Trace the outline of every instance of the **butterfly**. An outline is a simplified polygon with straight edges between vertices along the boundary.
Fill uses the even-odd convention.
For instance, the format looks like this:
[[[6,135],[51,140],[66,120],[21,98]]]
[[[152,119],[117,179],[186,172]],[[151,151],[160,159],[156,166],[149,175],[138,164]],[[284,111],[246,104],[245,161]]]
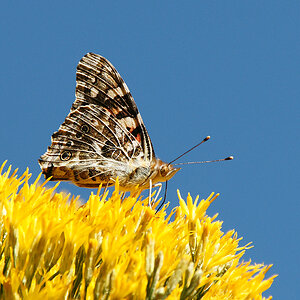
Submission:
[[[138,185],[140,189],[147,189],[152,184],[167,181],[173,177],[180,168],[174,167],[171,163],[166,163],[156,157],[151,140],[135,102],[127,86],[118,72],[110,62],[102,56],[92,53],[88,53],[80,61],[77,67],[76,78],[76,98],[67,117],[58,130],[51,136],[52,143],[45,154],[40,157],[39,164],[46,179],[51,177],[51,181],[70,181],[80,187],[96,188],[101,184],[107,187],[115,184],[117,177],[119,181],[120,189],[124,191],[131,191]]]

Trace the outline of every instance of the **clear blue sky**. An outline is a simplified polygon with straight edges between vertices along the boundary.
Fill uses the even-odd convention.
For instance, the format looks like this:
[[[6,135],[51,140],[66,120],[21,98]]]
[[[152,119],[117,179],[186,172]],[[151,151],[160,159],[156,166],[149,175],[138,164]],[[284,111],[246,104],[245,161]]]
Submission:
[[[76,64],[85,53],[94,52],[108,58],[120,72],[132,92],[153,142],[156,153],[162,160],[169,161],[208,135],[212,136],[211,140],[180,161],[192,161],[214,159],[234,155],[235,161],[212,164],[187,166],[170,181],[167,195],[172,207],[178,204],[176,189],[185,197],[189,191],[194,198],[198,193],[205,198],[213,191],[222,194],[207,212],[212,215],[218,212],[225,231],[234,228],[243,239],[242,245],[252,241],[255,247],[247,251],[246,258],[258,263],[275,264],[268,275],[280,274],[266,296],[272,294],[275,299],[299,299],[299,249],[300,245],[299,222],[299,119],[300,83],[299,79],[300,61],[300,1],[224,1],[153,1],[149,3],[138,1],[8,1],[0,5],[1,62],[0,159],[20,169],[20,175],[28,165],[35,178],[40,172],[37,160],[50,144],[50,136],[64,120],[74,99]],[[86,200],[90,191],[64,182],[58,189],[81,195]]]

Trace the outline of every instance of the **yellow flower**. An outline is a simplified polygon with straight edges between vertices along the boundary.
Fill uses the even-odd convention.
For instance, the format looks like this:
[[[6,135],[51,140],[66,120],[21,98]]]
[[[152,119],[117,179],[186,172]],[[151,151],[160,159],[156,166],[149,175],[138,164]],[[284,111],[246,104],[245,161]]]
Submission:
[[[3,173],[4,163],[0,170],[0,299],[234,299],[263,299],[262,293],[270,287],[275,276],[265,279],[269,266],[240,262],[241,258],[250,245],[239,246],[240,239],[233,230],[224,234],[221,230],[222,222],[206,215],[206,210],[218,195],[211,194],[206,200],[193,201],[190,195],[184,200],[178,192],[180,205],[174,209],[170,215],[166,214],[166,204],[159,213],[147,206],[148,200],[133,196],[122,198],[117,184],[111,198],[107,193],[101,194],[100,187],[96,195],[92,193],[87,203],[81,206],[77,198],[69,199],[69,195],[55,192],[55,188],[47,189],[44,184],[38,185],[39,177],[30,185],[28,169],[19,179],[15,172],[10,176],[11,167]]]

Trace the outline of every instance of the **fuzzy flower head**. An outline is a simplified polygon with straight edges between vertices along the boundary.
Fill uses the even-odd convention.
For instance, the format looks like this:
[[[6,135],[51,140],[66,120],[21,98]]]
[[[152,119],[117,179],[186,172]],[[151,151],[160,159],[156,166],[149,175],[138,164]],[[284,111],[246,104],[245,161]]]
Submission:
[[[207,208],[218,195],[211,194],[207,199],[193,201],[190,195],[184,200],[178,192],[179,204],[168,216],[166,212],[166,205],[158,212],[148,206],[148,200],[137,196],[128,196],[123,199],[117,184],[111,196],[98,190],[97,194],[91,194],[86,204],[81,205],[77,198],[55,192],[55,188],[48,189],[38,183],[39,178],[29,185],[30,174],[26,171],[19,179],[16,171],[10,175],[11,167],[5,173],[3,163],[0,178],[0,224],[1,228],[0,275],[0,299],[264,299],[262,293],[270,287],[275,276],[265,279],[266,273],[271,266],[241,262],[241,258],[250,245],[239,246],[240,239],[233,230],[224,234],[221,230],[222,222],[206,215]]]

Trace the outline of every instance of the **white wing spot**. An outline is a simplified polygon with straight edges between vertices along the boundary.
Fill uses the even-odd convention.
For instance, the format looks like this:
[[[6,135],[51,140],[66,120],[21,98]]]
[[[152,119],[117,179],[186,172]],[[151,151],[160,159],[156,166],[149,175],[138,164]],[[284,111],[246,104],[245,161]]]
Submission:
[[[124,97],[124,93],[120,87],[118,87],[114,89],[115,92],[122,97],[123,95]]]
[[[90,89],[90,93],[92,97],[96,98],[99,92],[98,91],[95,87],[93,87]]]

